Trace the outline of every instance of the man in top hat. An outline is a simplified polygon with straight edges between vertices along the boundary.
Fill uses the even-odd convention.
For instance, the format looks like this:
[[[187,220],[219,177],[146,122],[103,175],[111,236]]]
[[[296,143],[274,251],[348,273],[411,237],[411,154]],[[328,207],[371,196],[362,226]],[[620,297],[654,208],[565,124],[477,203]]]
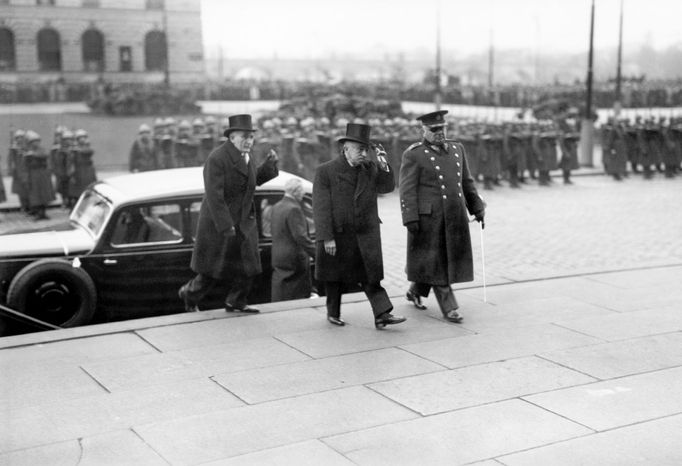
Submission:
[[[214,285],[221,282],[230,286],[225,302],[225,311],[260,312],[255,308],[248,306],[247,299],[254,277],[262,272],[258,244],[258,235],[253,197],[256,185],[260,185],[278,176],[277,155],[273,150],[258,168],[251,159],[250,152],[254,142],[255,129],[252,124],[251,114],[229,116],[229,125],[224,134],[227,140],[209,154],[203,169],[205,192],[199,215],[196,241],[191,261],[191,268],[198,275],[178,290],[187,311],[198,311],[198,304]]]
[[[436,111],[416,118],[422,123],[423,140],[411,145],[403,154],[399,180],[402,220],[408,231],[407,248],[407,277],[411,284],[405,296],[419,309],[426,309],[420,298],[427,297],[432,287],[444,319],[460,324],[462,317],[457,311],[458,305],[450,284],[473,280],[473,263],[468,214],[473,214],[478,222],[484,221],[485,204],[478,194],[468,167],[465,149],[461,143],[445,140],[446,125],[444,116],[448,111]]]
[[[370,145],[370,126],[352,123],[347,125],[346,134],[338,138],[340,153],[338,157],[318,166],[313,185],[313,213],[316,230],[316,259],[315,276],[317,280],[325,282],[327,318],[331,324],[342,326],[346,323],[340,318],[341,297],[345,287],[361,284],[371,304],[377,330],[392,324],[404,322],[405,318],[391,315],[393,307],[385,290],[379,283],[383,278],[383,268],[379,220],[376,194],[392,192],[395,184],[390,166],[385,159],[385,152],[378,152],[378,163],[367,158]]]

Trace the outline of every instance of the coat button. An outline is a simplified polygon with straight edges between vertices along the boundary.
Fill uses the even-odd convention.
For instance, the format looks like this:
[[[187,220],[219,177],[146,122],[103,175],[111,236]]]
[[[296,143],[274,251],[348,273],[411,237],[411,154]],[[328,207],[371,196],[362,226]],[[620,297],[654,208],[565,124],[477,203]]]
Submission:
[[[459,172],[456,173],[458,174],[456,175],[461,176],[461,173]]]
[[[435,160],[435,157],[431,156],[433,157],[430,157],[430,160],[433,161]]]
[[[462,193],[458,193],[459,197],[462,197]]]
[[[423,151],[426,153],[430,152],[426,149]]]
[[[441,189],[446,189],[445,185],[441,185]]]
[[[439,166],[435,166],[436,171],[437,170],[440,170],[440,167]]]
[[[457,164],[458,168],[460,165],[460,164],[458,161]]]
[[[447,195],[443,195],[442,197],[443,199],[447,199]]]
[[[439,175],[438,177],[441,181],[443,179],[443,175]]]

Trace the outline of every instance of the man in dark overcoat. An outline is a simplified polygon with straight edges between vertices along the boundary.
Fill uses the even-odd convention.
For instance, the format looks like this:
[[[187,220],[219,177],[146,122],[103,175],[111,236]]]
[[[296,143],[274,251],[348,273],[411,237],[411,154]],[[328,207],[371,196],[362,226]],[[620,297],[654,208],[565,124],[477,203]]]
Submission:
[[[370,125],[349,123],[346,129],[346,135],[338,138],[340,156],[317,167],[313,187],[313,209],[316,232],[316,258],[315,279],[325,282],[327,317],[330,323],[341,326],[345,324],[340,317],[341,296],[345,288],[360,283],[369,300],[374,316],[376,329],[406,321],[403,317],[393,316],[390,312],[393,308],[387,293],[380,283],[383,278],[383,268],[377,198],[377,194],[393,192],[395,183],[392,171],[385,158],[385,153],[378,153],[378,163],[369,160],[368,153],[370,142]]]
[[[276,153],[272,152],[257,169],[250,160],[249,154],[254,142],[254,130],[250,114],[229,116],[229,126],[224,133],[228,139],[209,154],[203,169],[205,192],[199,215],[196,239],[190,267],[198,275],[178,290],[187,311],[198,311],[198,304],[214,285],[222,281],[230,286],[225,302],[226,311],[256,312],[260,310],[247,305],[247,299],[254,277],[262,272],[258,244],[258,235],[255,208],[253,201],[256,186],[276,177],[278,173]]]
[[[284,197],[272,207],[271,227],[272,243],[271,263],[273,268],[271,294],[272,301],[276,301],[309,298],[312,290],[310,267],[310,257],[314,257],[315,251],[315,246],[308,233],[308,225],[300,203],[304,194],[302,182],[297,178],[291,178],[284,186],[285,192]]]
[[[450,284],[473,280],[473,261],[467,211],[480,222],[484,221],[485,204],[478,194],[468,167],[465,150],[461,143],[445,140],[445,110],[424,114],[416,119],[422,122],[423,140],[412,145],[404,152],[400,175],[400,192],[402,220],[408,230],[406,275],[411,284],[405,297],[419,309],[426,309],[420,298],[427,297],[432,287],[444,319],[457,323],[462,322],[462,317],[457,311],[458,305]]]

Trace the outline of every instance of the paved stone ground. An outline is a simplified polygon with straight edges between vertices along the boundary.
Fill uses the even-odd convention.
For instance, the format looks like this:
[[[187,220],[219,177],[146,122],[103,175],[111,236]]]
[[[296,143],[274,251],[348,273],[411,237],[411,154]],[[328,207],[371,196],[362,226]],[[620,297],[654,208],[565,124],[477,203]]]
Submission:
[[[426,311],[416,311],[402,299],[404,240],[395,194],[381,199],[387,278],[398,313],[408,316],[407,323],[377,332],[363,295],[348,295],[342,313],[349,325],[341,329],[327,324],[322,299],[268,304],[261,315],[241,316],[218,310],[0,338],[0,464],[178,464],[243,465],[247,464],[430,465],[675,465],[682,464],[682,270],[682,217],[679,213],[682,181],[658,179],[648,182],[635,178],[619,184],[604,177],[579,177],[575,186],[527,187],[517,192],[507,188],[483,193],[489,205],[486,235],[488,302],[476,282],[457,292],[465,319],[461,326],[442,321],[431,296]],[[478,226],[471,224],[477,256],[479,252]]]

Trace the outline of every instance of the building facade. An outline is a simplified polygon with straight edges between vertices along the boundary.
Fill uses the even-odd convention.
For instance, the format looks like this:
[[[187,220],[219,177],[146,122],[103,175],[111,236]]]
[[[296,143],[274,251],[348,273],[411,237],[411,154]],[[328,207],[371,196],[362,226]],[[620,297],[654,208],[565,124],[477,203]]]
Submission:
[[[47,82],[58,81],[67,83],[104,81],[117,83],[198,82],[204,79],[204,66],[200,0],[0,0],[0,82]]]

